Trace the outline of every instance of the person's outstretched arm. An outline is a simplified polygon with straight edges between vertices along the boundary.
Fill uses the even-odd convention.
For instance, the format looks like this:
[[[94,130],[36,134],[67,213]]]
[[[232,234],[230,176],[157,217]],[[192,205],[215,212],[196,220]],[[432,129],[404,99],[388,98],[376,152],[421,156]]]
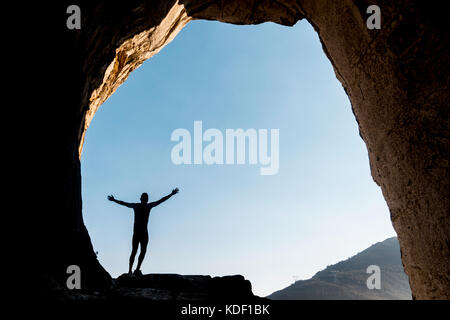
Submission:
[[[174,195],[180,191],[178,190],[180,189],[176,188],[174,189],[173,189],[171,193],[168,195],[164,197],[157,201],[150,203],[152,206],[153,207],[158,205],[164,202]]]
[[[108,198],[108,200],[112,201],[120,205],[125,206],[131,208],[133,208],[133,204],[118,200],[115,199],[114,196],[110,195],[106,198]]]

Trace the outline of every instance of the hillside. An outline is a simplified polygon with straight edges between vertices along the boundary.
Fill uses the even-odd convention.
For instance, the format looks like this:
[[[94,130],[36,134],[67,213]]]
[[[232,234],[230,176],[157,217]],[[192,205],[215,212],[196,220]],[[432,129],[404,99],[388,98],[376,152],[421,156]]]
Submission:
[[[310,279],[297,281],[288,287],[270,294],[267,298],[277,300],[314,300],[355,299],[359,300],[388,299],[411,299],[411,293],[407,276],[404,272],[400,256],[400,249],[398,241],[396,237],[392,237],[382,242],[377,243],[347,260],[336,263],[317,273]],[[381,290],[375,289],[369,290],[365,284],[370,274],[366,274],[366,270],[369,265],[376,265],[380,267],[381,271]]]

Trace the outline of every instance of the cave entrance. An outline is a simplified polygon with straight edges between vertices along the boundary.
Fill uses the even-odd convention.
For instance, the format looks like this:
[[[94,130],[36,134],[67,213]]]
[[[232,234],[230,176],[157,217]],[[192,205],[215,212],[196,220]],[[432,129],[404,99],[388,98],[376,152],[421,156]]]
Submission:
[[[251,280],[256,294],[264,296],[289,284],[294,277],[307,278],[328,265],[348,257],[376,242],[394,235],[387,207],[380,190],[371,177],[366,147],[359,135],[349,100],[324,53],[316,32],[305,20],[290,28],[270,23],[255,26],[239,26],[203,21],[195,21],[188,24],[171,44],[131,74],[128,80],[98,111],[96,119],[88,130],[82,158],[84,218],[100,261],[114,277],[126,271],[131,242],[132,211],[111,205],[106,199],[107,194],[113,194],[119,199],[137,202],[140,194],[145,190],[153,201],[177,186],[181,189],[179,197],[153,211],[149,222],[150,244],[142,270],[147,273],[153,272],[219,275],[241,273]],[[257,165],[175,165],[169,156],[175,143],[169,139],[176,128],[191,128],[195,120],[202,120],[205,127],[223,130],[230,128],[280,129],[280,155],[279,172],[271,176],[261,176]]]

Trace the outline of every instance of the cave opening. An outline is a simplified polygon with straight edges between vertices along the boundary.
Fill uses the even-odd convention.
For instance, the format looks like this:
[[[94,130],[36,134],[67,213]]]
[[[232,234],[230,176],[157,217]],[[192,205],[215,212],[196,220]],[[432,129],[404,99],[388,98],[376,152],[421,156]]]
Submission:
[[[349,100],[324,53],[317,35],[308,22],[302,21],[292,28],[269,23],[256,26],[238,26],[206,21],[193,21],[186,26],[170,45],[132,73],[129,78],[99,110],[87,133],[81,159],[83,183],[83,216],[100,263],[115,277],[125,271],[131,244],[132,212],[110,205],[106,200],[106,195],[112,193],[122,200],[137,201],[141,192],[149,192],[152,199],[158,198],[177,186],[181,189],[179,197],[152,212],[149,225],[150,241],[146,259],[143,265],[143,272],[225,275],[236,273],[243,274],[252,281],[255,293],[263,296],[289,284],[294,276],[306,279],[329,264],[345,259],[373,243],[395,235],[389,216],[389,212],[380,190],[371,177],[366,147],[358,132],[358,125],[352,113]],[[257,167],[248,164],[232,166],[177,166],[169,158],[174,143],[169,138],[174,129],[191,127],[194,120],[202,120],[205,126],[224,130],[228,128],[278,128],[280,132],[280,166],[278,174],[268,177],[260,176]]]

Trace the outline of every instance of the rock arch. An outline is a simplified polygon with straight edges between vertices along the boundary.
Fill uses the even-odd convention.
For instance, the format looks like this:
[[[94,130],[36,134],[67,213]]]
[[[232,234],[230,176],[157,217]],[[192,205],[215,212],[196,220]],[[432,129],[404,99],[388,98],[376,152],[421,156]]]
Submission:
[[[84,285],[93,287],[107,284],[110,278],[97,261],[86,229],[83,223],[81,208],[81,179],[79,157],[81,153],[85,132],[97,109],[117,88],[132,71],[170,42],[186,23],[194,19],[205,19],[237,24],[256,24],[268,21],[290,26],[302,19],[307,19],[318,33],[325,52],[351,101],[354,114],[358,122],[361,136],[367,146],[373,179],[381,188],[390,209],[392,222],[398,234],[402,252],[402,259],[415,298],[423,299],[450,298],[449,201],[448,192],[449,188],[448,63],[448,37],[445,14],[427,7],[419,1],[401,0],[394,4],[390,1],[346,0],[327,1],[323,0],[180,0],[140,1],[128,1],[117,8],[108,1],[88,2],[82,5],[82,27],[80,31],[71,32],[63,46],[71,61],[65,70],[73,86],[65,92],[70,99],[56,126],[60,136],[53,152],[62,165],[55,174],[54,180],[64,187],[58,190],[65,214],[61,216],[60,211],[50,211],[47,219],[52,219],[51,227],[41,225],[48,232],[44,242],[50,252],[63,244],[67,253],[55,257],[48,252],[47,274],[60,280],[64,265],[70,262],[81,265],[88,274]],[[368,30],[366,26],[366,8],[372,4],[380,5],[382,14],[382,30]],[[59,245],[50,239],[59,239]]]

